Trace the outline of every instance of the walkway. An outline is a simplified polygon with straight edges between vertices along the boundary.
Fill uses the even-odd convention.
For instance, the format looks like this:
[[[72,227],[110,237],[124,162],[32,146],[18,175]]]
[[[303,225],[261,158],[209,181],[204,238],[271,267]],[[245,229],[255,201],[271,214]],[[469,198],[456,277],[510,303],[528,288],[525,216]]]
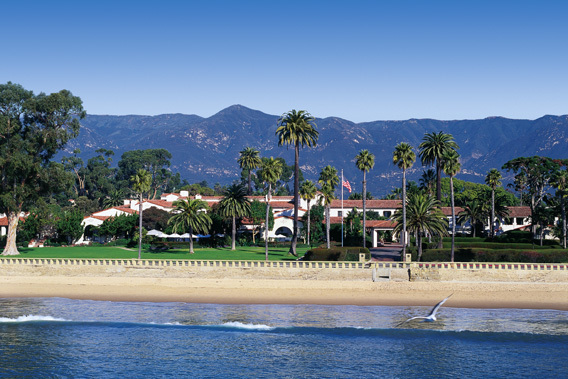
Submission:
[[[401,261],[401,257],[402,245],[398,244],[386,244],[385,246],[374,248],[370,248],[371,256],[371,261]]]

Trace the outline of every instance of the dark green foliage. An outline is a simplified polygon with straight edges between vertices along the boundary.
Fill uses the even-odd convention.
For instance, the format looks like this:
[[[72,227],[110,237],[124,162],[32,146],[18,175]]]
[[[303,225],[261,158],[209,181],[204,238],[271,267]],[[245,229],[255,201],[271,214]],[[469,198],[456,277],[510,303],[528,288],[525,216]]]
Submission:
[[[165,232],[168,226],[168,221],[172,215],[168,212],[154,207],[152,207],[143,211],[143,217],[142,224],[145,229],[150,230],[156,229]]]
[[[83,213],[79,210],[74,210],[70,211],[64,211],[57,223],[57,228],[58,240],[65,243],[70,244],[77,240],[82,236],[83,232],[83,228],[81,224],[83,220]]]
[[[329,249],[323,248],[317,248],[307,251],[303,258],[304,261],[359,261],[359,254],[365,254],[365,260],[370,260],[370,253],[369,249],[361,247],[334,247]]]
[[[137,226],[138,214],[133,214],[131,215],[121,215],[113,217],[106,219],[100,227],[98,231],[98,235],[112,237],[117,238],[121,238],[132,239],[134,235]]]
[[[482,249],[474,248],[457,248],[455,254],[455,262],[509,262],[532,263],[564,263],[568,262],[568,250],[554,249],[542,249],[537,251],[528,249],[490,249],[486,248]],[[448,262],[450,259],[450,249],[431,249],[423,252],[422,261],[429,262]],[[413,261],[417,258],[416,249],[411,249]]]
[[[117,181],[120,188],[127,188],[129,185],[129,179],[138,172],[138,170],[143,169],[149,172],[151,176],[151,184],[149,192],[149,198],[155,198],[168,187],[168,183],[172,178],[172,174],[169,169],[172,156],[168,150],[164,149],[148,149],[144,150],[134,150],[126,152],[122,155],[121,159],[118,163]]]

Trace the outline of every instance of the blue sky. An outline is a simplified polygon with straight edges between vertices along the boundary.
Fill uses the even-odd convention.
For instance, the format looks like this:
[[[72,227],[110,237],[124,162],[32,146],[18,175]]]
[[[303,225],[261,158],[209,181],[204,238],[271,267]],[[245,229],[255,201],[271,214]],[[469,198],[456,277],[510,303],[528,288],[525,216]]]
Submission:
[[[76,1],[4,1],[2,5],[2,43],[0,47],[0,83],[12,81],[36,92],[53,92],[65,88],[82,98],[88,113],[112,115],[182,113],[207,117],[230,105],[239,104],[277,116],[292,109],[305,109],[317,117],[337,116],[357,122],[379,120],[402,120],[411,118],[472,119],[493,116],[534,119],[546,114],[568,114],[568,2],[564,1],[284,1]]]

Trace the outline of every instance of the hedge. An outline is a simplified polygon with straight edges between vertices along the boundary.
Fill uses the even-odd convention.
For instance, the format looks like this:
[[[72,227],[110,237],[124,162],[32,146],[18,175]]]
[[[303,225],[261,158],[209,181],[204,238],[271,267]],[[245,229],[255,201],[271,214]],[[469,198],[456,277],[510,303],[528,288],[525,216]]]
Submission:
[[[568,250],[554,249],[541,249],[537,251],[533,250],[519,249],[488,249],[466,248],[460,248],[455,250],[454,259],[455,262],[509,262],[532,263],[568,263]],[[451,249],[430,249],[423,252],[421,261],[426,262],[449,262],[451,257]],[[411,249],[413,262],[417,260],[417,254],[415,249]]]
[[[325,248],[317,248],[307,251],[302,260],[307,261],[359,261],[359,254],[365,254],[365,260],[370,260],[371,255],[369,249],[361,247],[334,247],[329,249]]]

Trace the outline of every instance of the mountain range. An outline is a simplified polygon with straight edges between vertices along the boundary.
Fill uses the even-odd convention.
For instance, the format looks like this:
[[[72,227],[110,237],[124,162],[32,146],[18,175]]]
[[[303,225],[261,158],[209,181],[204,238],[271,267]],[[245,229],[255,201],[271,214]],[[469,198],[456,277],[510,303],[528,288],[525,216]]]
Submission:
[[[409,179],[418,181],[423,171],[428,168],[422,166],[418,157],[418,147],[425,133],[442,132],[452,134],[460,149],[462,170],[456,178],[483,183],[486,173],[492,168],[500,169],[505,162],[516,157],[537,155],[555,158],[568,158],[568,116],[546,116],[534,120],[519,120],[496,117],[474,120],[443,121],[431,119],[411,119],[403,121],[378,121],[358,123],[335,117],[316,119],[319,138],[316,148],[305,148],[300,150],[300,165],[306,178],[316,181],[322,168],[327,165],[335,166],[351,183],[355,191],[361,191],[362,174],[355,166],[354,159],[361,149],[369,149],[375,156],[375,165],[368,175],[369,191],[375,195],[384,195],[396,186],[400,186],[401,172],[392,162],[392,153],[398,142],[406,142],[415,147],[417,161],[409,171]],[[115,151],[115,165],[124,152],[137,149],[164,148],[172,153],[171,169],[192,183],[204,180],[213,183],[227,184],[240,177],[240,169],[237,162],[240,151],[249,146],[258,149],[262,156],[284,157],[289,164],[293,164],[293,148],[279,147],[275,133],[279,116],[268,114],[239,105],[233,105],[208,118],[195,115],[169,114],[154,116],[129,115],[125,116],[89,115],[81,121],[82,126],[79,136],[68,144],[63,155],[69,155],[78,147],[84,160],[96,155],[94,151],[102,147]],[[504,180],[510,179],[511,175],[503,171]]]

